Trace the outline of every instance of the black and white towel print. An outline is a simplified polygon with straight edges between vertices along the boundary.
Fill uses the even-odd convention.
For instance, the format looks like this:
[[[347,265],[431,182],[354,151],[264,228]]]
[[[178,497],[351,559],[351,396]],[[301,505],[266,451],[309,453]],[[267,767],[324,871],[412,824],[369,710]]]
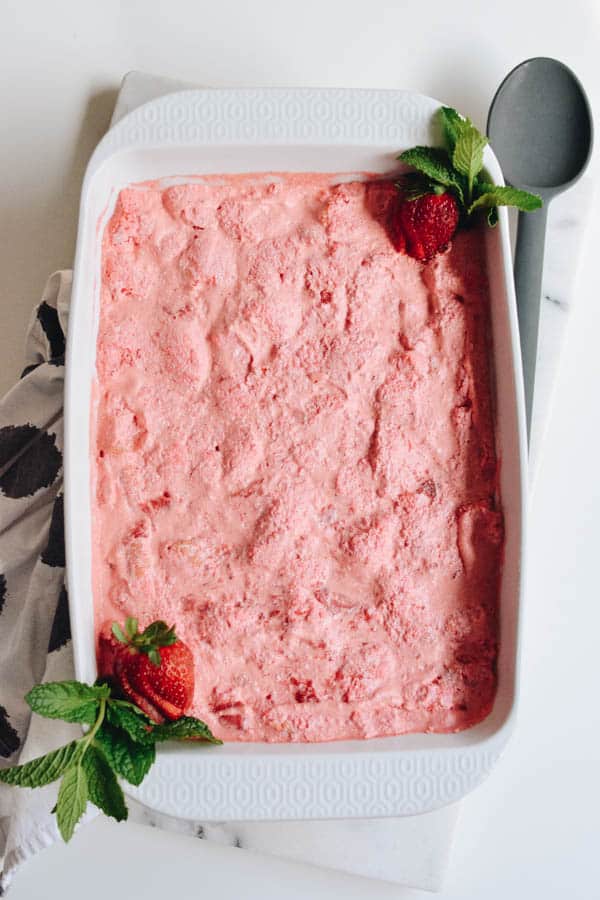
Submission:
[[[61,271],[50,275],[40,304],[34,310],[26,338],[26,364],[20,380],[0,402],[0,767],[28,761],[79,736],[79,726],[32,716],[23,698],[34,683],[74,678],[74,672],[65,573],[63,506],[63,398],[65,347],[71,287],[71,271]],[[5,892],[17,869],[27,858],[59,839],[55,818],[50,812],[56,801],[57,783],[31,791],[0,784],[0,860],[3,856],[0,878],[0,896]],[[159,826],[233,846],[242,846],[241,831],[235,826],[182,821],[156,814],[129,798],[130,820]],[[90,807],[86,820],[96,815]]]
[[[23,685],[42,680],[46,666],[46,650],[59,650],[69,638],[64,587],[64,550],[62,504],[62,406],[66,321],[70,281],[66,273],[55,273],[48,282],[42,301],[35,310],[27,335],[26,364],[21,380],[0,403],[0,756],[11,760],[18,753],[27,732],[29,716],[23,697]]]
[[[0,402],[0,764],[9,765],[46,751],[42,735],[36,736],[36,728],[30,728],[30,712],[22,697],[35,682],[73,676],[65,577],[62,478],[62,416],[66,326],[70,293],[70,273],[58,272],[49,279],[41,302],[34,311],[27,334],[25,366],[21,379]],[[0,847],[8,880],[11,869],[34,848],[46,825],[36,798],[29,808],[34,792],[20,793],[0,784]],[[48,740],[61,741],[60,728]],[[50,833],[38,845],[49,843]]]

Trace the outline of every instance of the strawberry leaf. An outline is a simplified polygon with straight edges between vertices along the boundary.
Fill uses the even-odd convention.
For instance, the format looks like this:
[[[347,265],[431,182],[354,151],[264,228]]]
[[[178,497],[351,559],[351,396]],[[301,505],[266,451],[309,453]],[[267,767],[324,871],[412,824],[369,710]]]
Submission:
[[[169,627],[164,621],[158,620],[149,624],[141,634],[138,629],[138,620],[134,617],[127,617],[123,629],[116,621],[112,624],[111,629],[114,636],[122,643],[126,644],[147,655],[155,666],[160,666],[161,660],[159,648],[170,646],[178,641],[174,626]]]
[[[125,632],[128,638],[131,639],[137,634],[138,630],[138,622],[137,618],[133,617],[128,617],[125,622]]]
[[[499,206],[514,206],[520,210],[527,211],[533,211],[542,207],[542,199],[537,195],[514,188],[478,182],[477,189],[481,192],[470,206],[468,211],[469,215],[479,209],[488,209]]]
[[[58,828],[63,839],[66,843],[71,839],[75,826],[85,811],[88,797],[88,786],[85,772],[81,765],[77,764],[65,772],[59,789],[56,807],[56,813]]]
[[[151,663],[156,667],[160,667],[161,663],[161,657],[159,652],[154,647],[148,651],[147,655]]]
[[[142,782],[155,760],[155,748],[153,743],[142,744],[135,741],[124,731],[105,722],[96,735],[95,740],[112,769],[130,783],[137,786]]]
[[[159,620],[149,625],[140,636],[145,645],[152,647],[170,646],[177,641],[177,637],[175,633],[174,626],[170,627],[163,621]]]
[[[112,633],[119,642],[126,644],[129,642],[123,631],[117,622],[113,622],[111,629]]]
[[[108,685],[89,686],[76,681],[65,681],[61,682],[50,682],[34,686],[24,698],[34,712],[45,717],[60,719],[69,722],[92,724],[97,716],[99,701],[108,697],[110,693]]]
[[[109,763],[100,750],[91,745],[83,758],[82,765],[87,783],[89,798],[93,804],[108,816],[112,817],[119,821],[127,820],[128,812],[124,798],[123,792]]]
[[[206,724],[200,720],[193,717],[183,716],[176,720],[155,726],[152,731],[152,740],[158,742],[169,740],[197,739],[219,745],[223,742],[216,738]]]
[[[34,759],[24,764],[14,766],[0,770],[0,782],[23,787],[35,788],[48,784],[57,779],[69,768],[78,762],[82,752],[81,740],[72,742],[45,755]]]

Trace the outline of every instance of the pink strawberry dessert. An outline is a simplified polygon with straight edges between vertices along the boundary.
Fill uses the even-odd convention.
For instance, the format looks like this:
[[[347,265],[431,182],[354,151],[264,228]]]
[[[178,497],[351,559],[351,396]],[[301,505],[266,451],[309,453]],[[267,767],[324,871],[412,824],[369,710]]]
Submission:
[[[92,432],[94,539],[93,581],[98,633],[114,620],[177,622],[177,636],[192,656],[194,673],[181,697],[157,688],[149,656],[120,644],[133,661],[121,670],[122,688],[164,717],[188,708],[227,741],[320,741],[464,729],[485,717],[493,704],[496,678],[498,592],[503,544],[489,366],[489,303],[482,221],[457,230],[450,194],[437,201],[447,226],[436,247],[417,234],[419,215],[402,217],[404,253],[393,247],[388,223],[400,196],[393,182],[304,174],[208,176],[168,187],[149,183],[124,189],[104,233],[101,295]]]

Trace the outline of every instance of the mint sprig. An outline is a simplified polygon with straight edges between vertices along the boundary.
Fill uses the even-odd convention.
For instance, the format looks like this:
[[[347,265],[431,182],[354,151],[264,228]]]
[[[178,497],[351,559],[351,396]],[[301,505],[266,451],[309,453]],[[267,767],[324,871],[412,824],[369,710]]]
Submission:
[[[62,778],[54,811],[61,836],[68,843],[89,801],[107,815],[121,821],[127,818],[125,799],[118,781],[119,776],[136,786],[142,782],[155,760],[157,741],[194,739],[221,745],[204,722],[191,716],[183,716],[179,719],[158,725],[151,720],[135,705],[112,695],[110,684],[100,681],[90,686],[74,680],[36,685],[25,697],[34,712],[46,717],[92,726],[82,737],[29,762],[0,770],[0,781],[10,785],[33,788],[45,785]]]
[[[510,187],[497,186],[485,175],[483,168],[483,153],[488,142],[468,118],[464,118],[455,110],[449,107],[441,107],[438,112],[445,144],[443,148],[418,146],[402,152],[397,158],[416,171],[400,178],[398,186],[408,200],[427,194],[448,191],[454,195],[464,221],[480,210],[488,210],[487,222],[493,227],[497,221],[497,206],[513,206],[524,211],[532,211],[542,206],[542,199],[537,195]]]

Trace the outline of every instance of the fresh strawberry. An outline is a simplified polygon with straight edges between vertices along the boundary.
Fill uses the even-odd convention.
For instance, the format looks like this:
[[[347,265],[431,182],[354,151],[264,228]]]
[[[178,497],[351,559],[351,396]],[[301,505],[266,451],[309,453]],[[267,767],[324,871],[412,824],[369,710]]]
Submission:
[[[406,241],[403,230],[401,225],[400,212],[401,207],[404,201],[397,195],[396,202],[391,205],[389,214],[387,231],[390,239],[396,251],[401,252],[406,252]]]
[[[194,666],[192,653],[185,643],[178,639],[173,628],[160,621],[153,622],[140,634],[136,618],[128,618],[123,629],[115,622],[110,633],[100,636],[98,663],[100,675],[113,678],[127,697],[155,721],[174,720],[185,714],[191,703],[194,691]]]
[[[454,196],[448,192],[438,193],[428,193],[415,199],[401,199],[392,215],[390,225],[390,236],[396,250],[405,252],[412,257],[425,262],[446,249],[456,230],[459,220],[459,208]]]
[[[123,651],[122,645],[114,636],[110,630],[105,633],[101,633],[99,637],[99,644],[97,657],[98,673],[99,677],[108,678],[112,677],[115,670],[117,657],[121,655]]]

